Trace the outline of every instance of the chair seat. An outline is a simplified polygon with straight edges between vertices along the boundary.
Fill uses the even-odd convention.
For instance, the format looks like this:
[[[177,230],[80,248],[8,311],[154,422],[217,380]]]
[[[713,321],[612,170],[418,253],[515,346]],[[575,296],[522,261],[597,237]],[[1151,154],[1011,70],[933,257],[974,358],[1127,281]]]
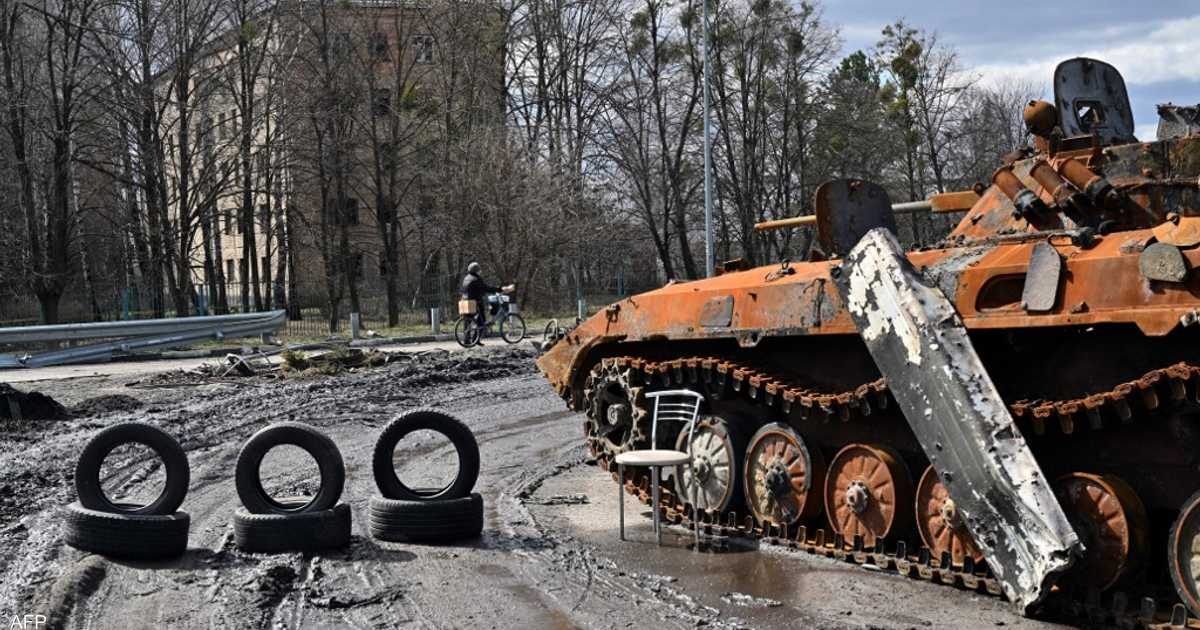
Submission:
[[[636,450],[618,454],[615,460],[617,464],[632,466],[668,466],[681,464],[690,461],[690,456],[686,453],[674,450],[656,450]]]

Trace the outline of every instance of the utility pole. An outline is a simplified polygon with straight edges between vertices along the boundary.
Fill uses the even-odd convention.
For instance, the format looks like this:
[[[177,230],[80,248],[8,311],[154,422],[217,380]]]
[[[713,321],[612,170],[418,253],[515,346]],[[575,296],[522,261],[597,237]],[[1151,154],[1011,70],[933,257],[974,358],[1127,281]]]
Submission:
[[[704,146],[705,230],[705,253],[706,273],[707,277],[714,277],[715,271],[714,233],[712,206],[711,142],[710,97],[710,72],[709,27],[708,0],[703,0],[703,32],[704,64],[703,73]]]

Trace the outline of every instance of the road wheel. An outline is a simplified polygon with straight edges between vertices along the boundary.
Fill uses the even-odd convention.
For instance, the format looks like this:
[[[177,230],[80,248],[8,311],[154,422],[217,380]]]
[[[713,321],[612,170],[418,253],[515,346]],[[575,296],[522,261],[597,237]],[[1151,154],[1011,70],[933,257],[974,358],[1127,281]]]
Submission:
[[[711,414],[700,419],[692,432],[689,451],[689,431],[680,431],[675,450],[691,453],[692,459],[690,463],[677,466],[675,472],[676,497],[687,506],[692,506],[695,484],[699,483],[697,498],[698,508],[710,514],[718,514],[730,509],[742,498],[743,461],[746,441],[743,434],[720,417]]]
[[[77,462],[74,481],[79,502],[82,507],[103,512],[154,515],[171,515],[181,506],[188,490],[190,471],[186,455],[177,440],[159,428],[143,423],[131,422],[111,426],[99,432],[86,444]],[[101,467],[106,457],[117,447],[132,443],[142,444],[152,449],[163,462],[166,475],[165,487],[157,499],[144,506],[125,503],[114,503],[104,494],[100,479]]]
[[[390,422],[378,438],[373,453],[373,472],[379,490],[385,498],[413,501],[426,501],[464,498],[469,495],[478,479],[480,460],[478,444],[471,430],[457,418],[436,410],[428,409],[416,409],[404,413]],[[396,446],[406,435],[419,430],[428,430],[444,435],[455,447],[459,462],[457,475],[451,483],[443,488],[430,490],[409,488],[398,478],[393,459]]]
[[[114,513],[86,508],[78,503],[72,503],[65,512],[65,539],[68,545],[80,550],[115,558],[134,560],[157,560],[177,557],[183,554],[187,547],[190,518],[187,513],[177,512],[167,515],[141,514],[130,511],[138,506],[126,504],[117,504],[122,513]]]
[[[1148,519],[1145,508],[1132,489],[1123,481],[1115,476],[1073,472],[1060,477],[1054,484],[1055,493],[1069,521],[1084,545],[1085,553],[1064,578],[1064,582],[1095,589],[1104,590],[1114,586],[1121,578],[1135,574],[1146,556]]]
[[[396,500],[372,496],[369,507],[369,528],[372,536],[380,540],[399,542],[443,543],[476,538],[481,534],[483,526],[483,499],[477,492],[463,498],[434,501],[414,501]]]
[[[825,461],[819,449],[810,447],[791,427],[781,423],[770,423],[760,428],[750,440],[744,465],[744,491],[746,503],[759,523],[779,526],[790,525],[816,517],[821,511],[820,495],[826,470]]]
[[[1171,577],[1178,595],[1194,616],[1200,616],[1200,491],[1187,499],[1181,509],[1180,513],[1171,528],[1168,541],[1168,560]]]
[[[617,455],[638,448],[648,447],[650,422],[644,387],[640,373],[627,366],[619,366],[615,359],[604,359],[600,364],[594,367],[588,376],[584,392],[584,405],[587,415],[584,428],[590,452],[602,469],[616,471],[614,460]]]
[[[841,535],[848,545],[860,536],[865,547],[873,547],[877,540],[908,526],[911,522],[914,501],[913,486],[910,473],[898,454],[890,448],[882,445],[851,444],[840,450],[830,463],[825,486],[825,505],[828,518],[833,530]]]
[[[295,551],[315,551],[345,547],[350,542],[352,521],[350,506],[343,503],[331,509],[287,514],[254,514],[244,509],[235,510],[233,525],[236,544],[240,550],[255,553],[275,553]],[[282,499],[279,503],[300,508],[307,502],[303,499]]]
[[[337,503],[344,488],[345,470],[343,459],[336,445],[327,435],[308,425],[294,422],[284,422],[271,425],[258,432],[241,448],[235,470],[235,482],[238,495],[246,509],[252,514],[291,514],[332,509]],[[260,472],[261,463],[269,450],[282,445],[293,445],[306,451],[317,463],[321,478],[320,486],[315,496],[307,503],[292,501],[285,503],[273,499],[263,488]]]
[[[517,343],[525,337],[527,331],[526,324],[523,319],[519,314],[509,313],[500,324],[500,330],[502,338],[508,343],[513,344]]]
[[[940,559],[944,553],[949,553],[953,564],[961,566],[966,558],[970,558],[977,564],[983,561],[984,555],[977,547],[960,514],[946,487],[939,478],[933,466],[929,466],[922,476],[917,486],[915,507],[918,530],[923,542],[930,550],[932,557]]]

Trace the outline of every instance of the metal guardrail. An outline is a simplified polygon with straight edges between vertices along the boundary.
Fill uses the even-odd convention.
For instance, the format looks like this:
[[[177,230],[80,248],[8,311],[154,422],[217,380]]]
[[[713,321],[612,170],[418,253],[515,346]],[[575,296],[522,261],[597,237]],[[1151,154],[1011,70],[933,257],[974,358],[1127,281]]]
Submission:
[[[29,343],[113,339],[105,342],[33,353],[0,355],[0,369],[25,367],[29,368],[107,360],[111,359],[114,352],[129,352],[156,348],[185,346],[204,340],[248,337],[275,332],[287,325],[286,311],[279,310],[261,313],[233,315],[22,327],[0,328],[0,343],[13,345]]]

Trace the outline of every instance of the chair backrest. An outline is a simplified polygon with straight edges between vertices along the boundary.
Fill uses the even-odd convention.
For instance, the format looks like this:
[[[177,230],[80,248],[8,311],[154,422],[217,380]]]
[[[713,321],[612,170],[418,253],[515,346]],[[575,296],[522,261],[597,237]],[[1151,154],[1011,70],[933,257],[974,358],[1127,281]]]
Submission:
[[[686,422],[689,433],[688,440],[688,451],[690,455],[692,433],[699,415],[699,409],[704,399],[702,395],[693,391],[680,389],[659,391],[647,393],[646,397],[654,401],[652,425],[652,448],[656,447],[657,443],[656,434],[659,420]]]

